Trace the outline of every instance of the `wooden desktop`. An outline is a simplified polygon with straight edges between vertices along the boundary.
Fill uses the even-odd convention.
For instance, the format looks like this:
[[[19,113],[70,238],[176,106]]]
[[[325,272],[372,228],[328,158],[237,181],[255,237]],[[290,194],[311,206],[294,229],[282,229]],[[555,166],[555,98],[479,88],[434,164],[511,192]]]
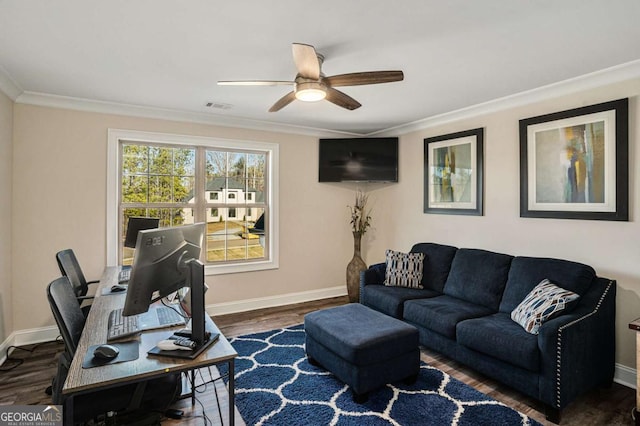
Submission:
[[[230,425],[234,425],[234,363],[237,353],[211,319],[207,316],[208,327],[221,334],[218,340],[194,360],[152,356],[146,353],[155,346],[158,341],[163,340],[173,334],[179,327],[145,331],[135,337],[139,342],[139,356],[136,360],[83,369],[82,363],[89,347],[106,343],[108,316],[112,310],[123,307],[126,296],[125,292],[102,295],[102,290],[118,283],[119,267],[107,267],[102,276],[90,311],[62,392],[69,396],[66,408],[65,424],[73,424],[73,395],[126,383],[134,383],[168,374],[183,372],[192,372],[198,368],[227,363],[229,374],[228,381],[229,403],[228,417]]]

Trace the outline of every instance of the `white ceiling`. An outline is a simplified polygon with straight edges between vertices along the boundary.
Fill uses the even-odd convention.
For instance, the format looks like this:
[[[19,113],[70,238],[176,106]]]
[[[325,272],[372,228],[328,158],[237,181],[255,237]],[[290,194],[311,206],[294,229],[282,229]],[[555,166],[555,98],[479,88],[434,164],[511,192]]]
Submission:
[[[17,102],[41,94],[169,110],[177,114],[207,114],[220,121],[296,126],[359,134],[366,134],[396,127],[639,60],[640,56],[640,0],[393,0],[253,0],[231,1],[207,0],[0,0],[0,76],[15,89]],[[293,80],[295,73],[291,52],[291,42],[311,43],[325,58],[323,70],[327,76],[350,72],[403,69],[404,82],[340,88],[364,106],[351,112],[325,101],[317,103],[294,102],[277,113],[266,112],[272,104],[292,88],[286,86],[264,87],[216,86],[218,80],[264,79]],[[207,102],[231,105],[229,109],[205,108]]]

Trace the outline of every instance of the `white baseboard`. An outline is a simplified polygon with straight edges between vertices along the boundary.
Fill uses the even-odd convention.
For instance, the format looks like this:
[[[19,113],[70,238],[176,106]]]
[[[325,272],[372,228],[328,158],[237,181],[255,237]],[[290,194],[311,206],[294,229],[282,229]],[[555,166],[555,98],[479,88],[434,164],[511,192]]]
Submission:
[[[209,305],[206,308],[208,315],[222,315],[249,311],[253,310],[299,303],[335,297],[345,296],[347,293],[345,286],[334,287],[295,293],[242,300]]]
[[[620,364],[616,364],[615,368],[614,377],[614,382],[618,383],[627,387],[634,389],[636,389],[637,385],[637,370]]]
[[[56,339],[60,334],[57,326],[50,326],[44,327],[16,331],[10,334],[0,345],[0,365],[5,362],[8,354],[7,349],[13,346],[21,346],[45,342],[52,341]]]

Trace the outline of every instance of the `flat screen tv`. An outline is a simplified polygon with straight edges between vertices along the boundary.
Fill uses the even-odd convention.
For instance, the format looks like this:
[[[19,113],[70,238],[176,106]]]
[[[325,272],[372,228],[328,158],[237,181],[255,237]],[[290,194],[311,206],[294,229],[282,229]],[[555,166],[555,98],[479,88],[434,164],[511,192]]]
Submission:
[[[319,182],[398,182],[398,137],[381,137],[379,138],[359,138],[319,139]]]

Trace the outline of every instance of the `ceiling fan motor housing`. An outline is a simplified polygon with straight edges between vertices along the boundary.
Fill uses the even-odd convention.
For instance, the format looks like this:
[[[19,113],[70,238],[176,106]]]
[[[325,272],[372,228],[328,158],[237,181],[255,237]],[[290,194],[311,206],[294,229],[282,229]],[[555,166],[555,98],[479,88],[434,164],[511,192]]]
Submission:
[[[310,102],[322,100],[326,97],[327,85],[321,80],[317,80],[296,76],[294,90],[297,99]]]

